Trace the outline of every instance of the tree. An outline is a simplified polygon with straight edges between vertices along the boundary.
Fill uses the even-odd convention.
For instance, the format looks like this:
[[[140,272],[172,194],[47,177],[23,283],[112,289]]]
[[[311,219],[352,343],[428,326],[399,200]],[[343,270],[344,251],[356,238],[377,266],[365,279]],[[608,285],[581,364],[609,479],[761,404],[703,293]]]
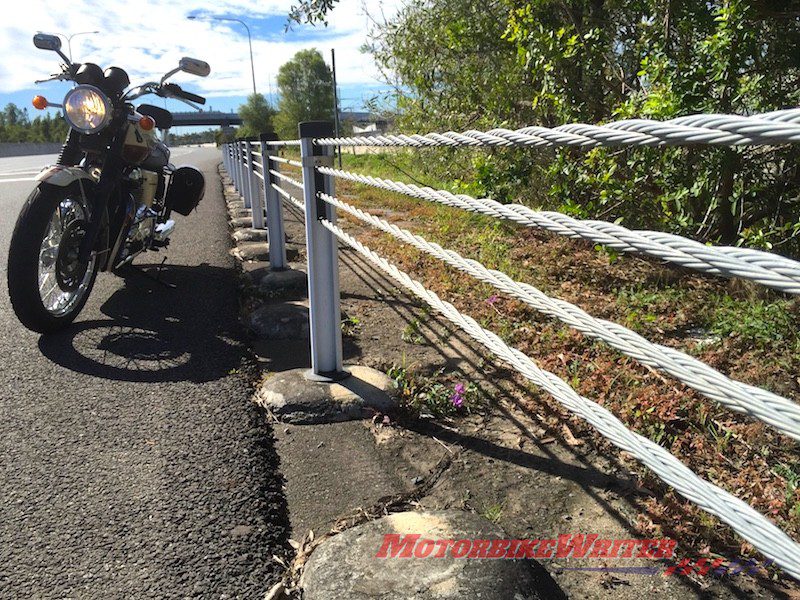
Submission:
[[[239,107],[238,112],[242,119],[243,123],[239,130],[239,135],[243,137],[248,137],[257,136],[261,133],[274,132],[273,118],[275,115],[275,111],[265,98],[263,94],[256,93],[248,96],[247,103]]]
[[[64,119],[59,116],[53,117],[48,113],[30,120],[27,109],[21,109],[11,102],[0,113],[0,142],[63,142],[68,132],[69,127]]]
[[[300,122],[314,120],[333,120],[334,114],[333,104],[332,73],[317,49],[299,51],[290,61],[281,66],[277,79],[280,93],[279,109],[275,120],[278,134],[288,139],[297,138],[297,126]]]
[[[327,26],[327,15],[334,7],[338,0],[303,0],[290,7],[289,16],[290,24],[292,21],[301,24],[309,24],[314,25],[320,22]]]
[[[753,113],[800,105],[800,19],[791,0],[684,0],[411,0],[395,16],[372,32],[370,50],[395,87],[401,115],[397,123],[406,132],[554,125],[575,122],[597,123],[639,117],[661,120],[694,113]],[[468,154],[472,161],[426,160],[426,168],[445,165],[449,172],[435,175],[470,183],[474,192],[559,211],[583,218],[621,219],[627,227],[670,231],[715,242],[765,247],[781,244],[781,252],[800,256],[800,147],[787,145],[773,148],[684,148],[566,149],[529,152],[495,150]],[[306,2],[311,14],[327,5]]]

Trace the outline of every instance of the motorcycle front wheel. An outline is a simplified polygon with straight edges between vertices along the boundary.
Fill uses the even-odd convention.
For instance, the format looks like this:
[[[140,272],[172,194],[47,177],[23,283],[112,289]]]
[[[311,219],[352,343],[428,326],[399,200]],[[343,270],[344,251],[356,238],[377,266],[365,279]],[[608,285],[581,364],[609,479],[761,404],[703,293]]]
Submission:
[[[94,284],[99,264],[96,255],[92,254],[88,264],[80,264],[77,258],[81,242],[86,233],[90,215],[78,181],[64,188],[42,183],[30,194],[18,217],[9,248],[7,276],[10,301],[20,322],[30,330],[41,333],[52,333],[69,325],[83,308]],[[88,194],[93,187],[87,182],[83,182],[83,191]]]

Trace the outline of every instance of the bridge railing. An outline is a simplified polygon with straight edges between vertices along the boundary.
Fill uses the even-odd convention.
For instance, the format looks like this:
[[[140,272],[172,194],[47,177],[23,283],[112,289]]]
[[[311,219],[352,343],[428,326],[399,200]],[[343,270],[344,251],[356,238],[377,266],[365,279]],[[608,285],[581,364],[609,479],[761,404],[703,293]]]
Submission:
[[[728,409],[764,422],[796,444],[800,439],[800,406],[791,399],[733,379],[684,352],[652,342],[619,324],[595,317],[572,304],[549,296],[528,283],[521,282],[348,204],[336,196],[334,180],[341,179],[399,193],[421,200],[507,220],[525,227],[541,228],[563,236],[588,240],[630,253],[640,253],[713,276],[744,278],[787,294],[800,294],[800,263],[771,253],[743,248],[705,245],[679,236],[651,231],[632,230],[604,221],[574,219],[563,214],[433,189],[333,168],[332,153],[334,146],[410,147],[459,146],[481,147],[628,146],[718,145],[725,146],[800,143],[800,108],[748,116],[724,115],[697,115],[668,121],[626,120],[601,126],[574,124],[554,128],[528,127],[513,131],[507,129],[349,138],[332,138],[330,123],[306,123],[300,125],[300,139],[288,142],[261,142],[261,152],[269,162],[269,187],[275,192],[266,214],[266,222],[282,218],[279,198],[303,210],[307,235],[312,358],[312,371],[317,377],[333,379],[343,376],[342,364],[337,247],[339,242],[349,246],[492,353],[547,392],[564,407],[592,425],[613,444],[628,452],[684,497],[720,519],[794,577],[800,580],[800,545],[758,511],[725,490],[701,478],[660,445],[632,431],[605,407],[573,390],[570,385],[448,303],[348,233],[336,222],[337,209],[426,253],[596,340],[600,340],[626,355],[677,380]],[[255,206],[247,179],[258,170],[252,167],[252,141],[240,140],[222,148],[226,169],[242,194],[250,194],[249,204]],[[279,145],[300,145],[301,162],[268,154]],[[272,168],[277,163],[302,168],[303,182],[297,181]]]

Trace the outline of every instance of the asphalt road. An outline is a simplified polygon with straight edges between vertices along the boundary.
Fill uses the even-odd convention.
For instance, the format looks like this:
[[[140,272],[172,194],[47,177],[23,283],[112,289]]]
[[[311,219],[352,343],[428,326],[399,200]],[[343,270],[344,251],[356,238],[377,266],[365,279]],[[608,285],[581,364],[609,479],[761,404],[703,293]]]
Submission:
[[[249,401],[249,361],[237,315],[236,281],[216,166],[220,159],[215,149],[177,150],[174,162],[194,164],[205,171],[208,187],[198,212],[178,219],[178,227],[167,252],[139,256],[138,264],[156,264],[169,257],[161,278],[179,286],[173,291],[135,274],[124,279],[102,273],[86,306],[73,327],[57,335],[42,337],[23,328],[12,313],[6,290],[7,251],[17,212],[33,185],[32,176],[53,157],[19,157],[0,160],[0,406],[0,598],[260,598],[279,572],[271,556],[285,549],[288,522],[271,430],[260,411]]]

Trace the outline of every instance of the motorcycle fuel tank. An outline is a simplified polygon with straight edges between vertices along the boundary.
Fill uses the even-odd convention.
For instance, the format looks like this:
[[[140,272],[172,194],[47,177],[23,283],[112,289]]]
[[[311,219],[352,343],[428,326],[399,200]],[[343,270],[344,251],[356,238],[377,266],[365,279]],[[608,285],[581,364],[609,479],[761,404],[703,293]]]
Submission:
[[[161,154],[165,152],[167,161],[169,156],[169,150],[157,138],[154,130],[146,130],[142,128],[138,122],[130,122],[127,126],[125,137],[122,149],[122,156],[124,160],[132,164],[139,165],[146,161],[155,150]],[[165,164],[154,168],[159,170],[166,165],[166,161]]]

